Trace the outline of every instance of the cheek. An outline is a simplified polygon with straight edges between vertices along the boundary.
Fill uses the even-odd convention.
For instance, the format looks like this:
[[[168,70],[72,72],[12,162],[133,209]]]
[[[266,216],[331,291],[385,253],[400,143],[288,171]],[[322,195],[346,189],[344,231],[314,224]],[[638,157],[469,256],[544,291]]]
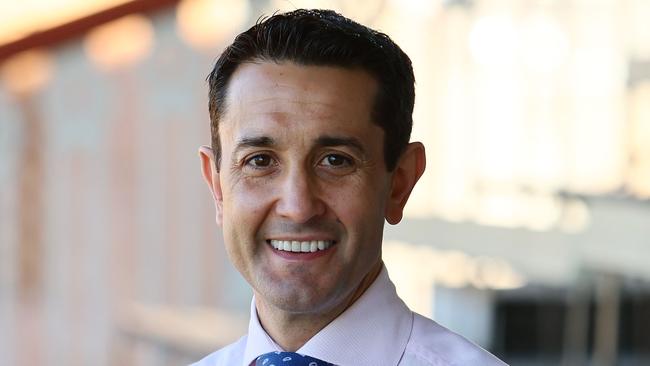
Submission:
[[[268,187],[262,187],[245,183],[241,181],[237,184],[229,187],[224,193],[223,209],[224,211],[224,236],[228,230],[228,235],[235,235],[234,239],[241,240],[241,236],[246,237],[253,235],[267,214],[269,205],[267,198],[271,196]]]
[[[252,191],[247,190],[240,187],[235,187],[224,192],[223,211],[223,233],[226,251],[233,265],[247,278],[249,278],[250,264],[257,247],[256,234],[264,218],[263,211],[260,206],[260,198]]]
[[[363,182],[366,184],[342,184],[339,189],[332,190],[327,199],[330,206],[339,220],[345,225],[349,235],[361,235],[366,231],[376,230],[376,225],[383,224],[384,214],[385,197],[377,186]]]

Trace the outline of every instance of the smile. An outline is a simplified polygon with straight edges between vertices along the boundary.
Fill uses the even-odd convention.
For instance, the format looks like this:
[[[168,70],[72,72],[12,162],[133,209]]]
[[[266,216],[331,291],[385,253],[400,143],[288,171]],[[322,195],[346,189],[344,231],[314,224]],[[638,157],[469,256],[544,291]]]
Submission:
[[[281,240],[269,240],[270,244],[276,249],[281,251],[298,252],[313,252],[325,250],[334,244],[334,241],[328,240],[297,241]]]

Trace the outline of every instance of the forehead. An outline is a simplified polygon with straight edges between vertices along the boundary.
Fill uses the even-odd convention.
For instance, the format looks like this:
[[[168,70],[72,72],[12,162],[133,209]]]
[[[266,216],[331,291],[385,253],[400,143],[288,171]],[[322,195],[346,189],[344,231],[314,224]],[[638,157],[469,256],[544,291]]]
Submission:
[[[350,128],[364,128],[371,123],[372,109],[377,88],[377,81],[368,73],[360,69],[324,66],[300,65],[290,62],[257,62],[241,64],[232,76],[229,84],[221,126],[225,129],[260,126],[266,121],[270,120],[281,127],[302,127],[322,124]]]

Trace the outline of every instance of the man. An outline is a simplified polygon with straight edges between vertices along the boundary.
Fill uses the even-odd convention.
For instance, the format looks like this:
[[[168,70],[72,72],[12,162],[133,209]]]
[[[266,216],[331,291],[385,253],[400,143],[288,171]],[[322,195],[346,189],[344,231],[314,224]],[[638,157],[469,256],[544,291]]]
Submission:
[[[203,359],[194,365],[289,365],[298,360],[307,365],[504,365],[494,356],[432,321],[410,311],[398,297],[381,259],[383,223],[398,224],[410,193],[425,168],[425,150],[420,142],[409,143],[414,99],[414,78],[410,60],[388,37],[328,10],[299,10],[267,18],[240,35],[222,54],[208,78],[212,147],[200,147],[203,175],[215,202],[217,224],[222,227],[228,256],[254,291],[248,335]]]

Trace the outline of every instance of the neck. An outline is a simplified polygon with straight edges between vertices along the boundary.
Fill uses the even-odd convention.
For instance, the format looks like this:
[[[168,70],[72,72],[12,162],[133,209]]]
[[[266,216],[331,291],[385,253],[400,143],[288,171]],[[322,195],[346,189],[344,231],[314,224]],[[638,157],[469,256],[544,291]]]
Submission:
[[[326,312],[302,314],[289,313],[264,302],[261,297],[256,296],[256,306],[259,320],[262,326],[267,333],[284,351],[295,352],[305,344],[310,339],[353,304],[362,296],[365,291],[374,281],[381,271],[384,263],[380,261],[362,280],[357,288],[344,298],[338,305]]]

